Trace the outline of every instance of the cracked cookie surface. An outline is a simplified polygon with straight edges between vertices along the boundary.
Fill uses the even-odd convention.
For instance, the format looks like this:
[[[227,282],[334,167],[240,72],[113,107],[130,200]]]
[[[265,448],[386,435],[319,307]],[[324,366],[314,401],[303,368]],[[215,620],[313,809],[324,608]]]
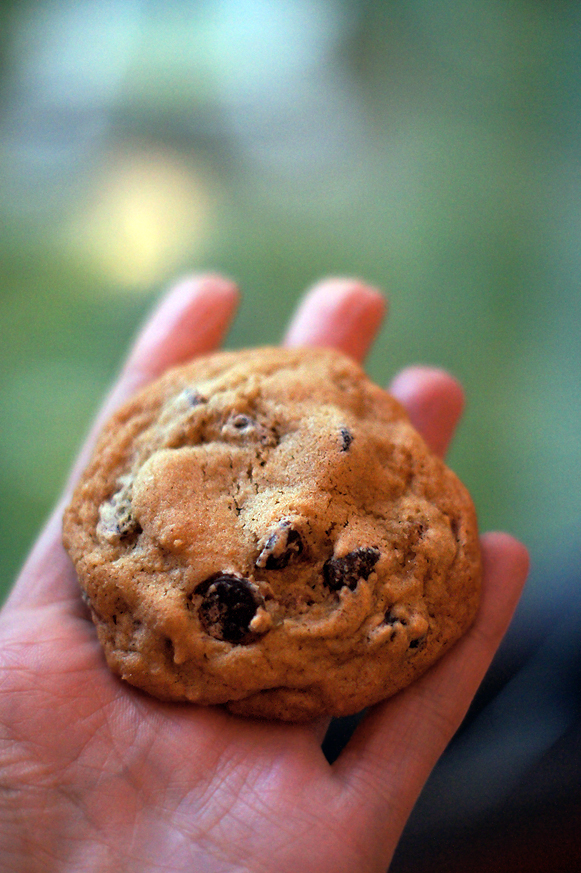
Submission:
[[[240,714],[295,720],[354,713],[400,690],[426,670],[470,626],[478,606],[481,570],[475,511],[466,489],[440,459],[431,453],[396,400],[373,383],[353,361],[333,350],[265,348],[214,354],[168,372],[121,408],[104,430],[64,517],[64,543],[72,558],[110,668],[132,684],[162,699],[224,705]]]

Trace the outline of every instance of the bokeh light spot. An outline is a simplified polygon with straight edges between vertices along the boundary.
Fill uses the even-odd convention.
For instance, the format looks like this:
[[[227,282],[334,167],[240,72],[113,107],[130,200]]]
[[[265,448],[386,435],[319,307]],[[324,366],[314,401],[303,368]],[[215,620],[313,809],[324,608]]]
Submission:
[[[75,255],[87,261],[90,267],[123,292],[145,290],[164,279],[200,254],[208,237],[215,198],[213,181],[208,171],[195,167],[169,150],[129,151],[111,156],[94,182],[91,195],[66,228],[66,243]]]

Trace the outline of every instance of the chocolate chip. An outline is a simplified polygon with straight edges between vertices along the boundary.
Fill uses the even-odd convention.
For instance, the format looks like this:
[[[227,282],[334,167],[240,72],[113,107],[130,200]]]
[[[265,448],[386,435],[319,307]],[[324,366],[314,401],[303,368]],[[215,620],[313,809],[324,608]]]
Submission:
[[[142,527],[136,519],[132,518],[131,523],[127,526],[118,526],[119,539],[124,542],[135,541],[143,531]]]
[[[341,451],[344,452],[348,451],[352,443],[354,438],[351,432],[345,427],[343,427],[340,432],[341,438],[341,442],[342,446]]]
[[[242,431],[254,428],[257,426],[256,422],[248,416],[243,414],[237,414],[231,421],[232,426],[238,431]]]
[[[256,567],[272,570],[284,569],[292,560],[303,552],[303,543],[300,534],[291,525],[291,521],[283,520],[275,531],[269,536],[256,561]]]
[[[193,389],[186,389],[185,394],[186,394],[186,398],[190,406],[195,407],[207,401],[197,390]]]
[[[371,547],[361,547],[340,558],[331,558],[324,564],[323,571],[324,581],[328,588],[335,591],[340,590],[341,587],[346,586],[351,590],[355,589],[360,578],[367,580],[380,556],[379,549]]]
[[[396,639],[396,633],[399,628],[407,627],[410,623],[410,617],[405,608],[396,604],[388,608],[385,614],[385,624],[393,628],[392,640]],[[425,640],[425,635],[423,634],[409,641],[408,648],[413,650],[422,646]],[[411,632],[414,632],[412,627]]]
[[[422,643],[423,643],[424,639],[425,638],[421,637],[410,641],[409,646],[410,649],[414,649],[419,648]]]
[[[204,595],[199,610],[200,621],[207,633],[217,639],[234,644],[241,644],[250,642],[256,638],[256,634],[250,630],[250,624],[260,606],[265,605],[261,595],[247,579],[228,574],[217,574],[198,586],[196,593]]]

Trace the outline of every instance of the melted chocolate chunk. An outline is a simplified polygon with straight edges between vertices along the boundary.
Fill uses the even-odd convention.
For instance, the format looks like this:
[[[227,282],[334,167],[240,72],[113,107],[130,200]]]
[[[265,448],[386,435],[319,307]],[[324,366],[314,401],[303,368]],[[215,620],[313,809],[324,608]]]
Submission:
[[[284,569],[292,560],[303,552],[303,544],[300,534],[292,528],[290,521],[284,520],[270,536],[266,542],[256,561],[256,567],[272,570]]]
[[[227,574],[217,574],[199,586],[196,592],[204,596],[199,609],[200,620],[207,633],[217,639],[234,644],[241,644],[250,642],[256,638],[256,634],[249,627],[259,607],[265,605],[262,597],[247,579]]]
[[[343,427],[340,432],[341,438],[341,442],[342,446],[341,451],[344,452],[348,451],[352,443],[354,438],[351,432],[345,427]]]
[[[361,547],[349,553],[342,558],[331,558],[323,565],[323,574],[325,583],[330,590],[338,591],[341,587],[346,586],[351,590],[355,589],[360,578],[367,580],[380,556],[379,549],[371,547]]]

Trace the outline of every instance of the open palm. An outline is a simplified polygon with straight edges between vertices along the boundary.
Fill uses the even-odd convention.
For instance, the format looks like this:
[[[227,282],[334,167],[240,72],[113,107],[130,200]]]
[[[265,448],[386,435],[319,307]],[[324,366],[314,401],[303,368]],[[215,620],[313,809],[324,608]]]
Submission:
[[[34,549],[0,617],[0,848],[3,870],[10,871],[246,871],[320,873],[385,871],[408,815],[430,771],[458,726],[506,629],[526,575],[528,558],[522,545],[503,533],[483,536],[485,575],[482,605],[475,626],[433,669],[402,693],[370,710],[335,763],[330,766],[320,748],[328,722],[297,725],[238,718],[217,707],[162,703],[121,682],[109,672],[59,537],[64,497]],[[142,332],[76,466],[67,493],[86,462],[98,427],[114,408],[137,389],[172,365],[217,348],[234,312],[238,296],[233,284],[217,276],[205,276],[181,282],[164,300]],[[376,291],[351,280],[326,280],[307,294],[284,339],[289,345],[333,345],[361,361],[382,321],[385,301]],[[410,367],[391,386],[430,445],[439,455],[445,452],[462,409],[462,390],[452,378],[437,370]]]

